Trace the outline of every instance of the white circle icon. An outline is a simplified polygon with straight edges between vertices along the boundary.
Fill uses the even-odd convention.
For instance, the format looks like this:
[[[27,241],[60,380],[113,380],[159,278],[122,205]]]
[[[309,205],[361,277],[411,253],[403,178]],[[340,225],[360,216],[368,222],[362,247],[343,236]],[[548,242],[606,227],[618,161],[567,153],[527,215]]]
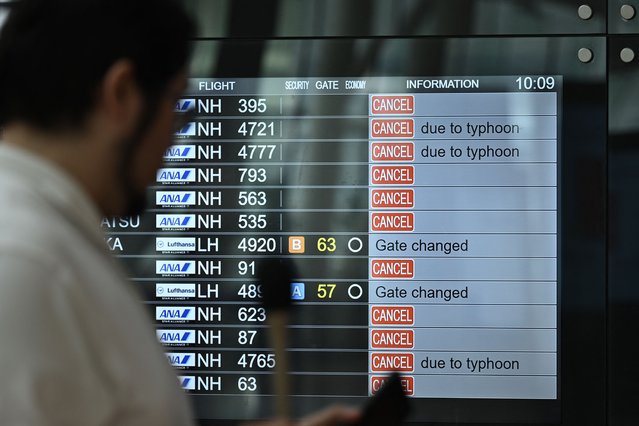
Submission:
[[[357,237],[352,237],[348,242],[348,247],[351,252],[356,253],[360,252],[361,251],[363,247],[363,243],[361,239]]]
[[[350,298],[354,300],[357,300],[362,297],[363,291],[362,287],[358,284],[351,284],[348,289],[348,294]]]

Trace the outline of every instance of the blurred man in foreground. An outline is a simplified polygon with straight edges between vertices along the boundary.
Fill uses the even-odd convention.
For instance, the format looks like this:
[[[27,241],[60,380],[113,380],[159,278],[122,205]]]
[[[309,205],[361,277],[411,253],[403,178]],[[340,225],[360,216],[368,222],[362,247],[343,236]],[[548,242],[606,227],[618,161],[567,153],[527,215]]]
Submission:
[[[145,190],[154,177],[178,123],[173,109],[185,87],[189,40],[193,35],[193,24],[174,0],[21,0],[0,33],[0,126],[4,129],[0,152],[0,379],[0,423],[10,425],[192,425],[189,405],[160,347],[149,320],[119,266],[110,256],[99,228],[101,216],[137,215],[145,204]],[[349,412],[334,409],[311,419],[308,424],[328,424],[353,417]]]

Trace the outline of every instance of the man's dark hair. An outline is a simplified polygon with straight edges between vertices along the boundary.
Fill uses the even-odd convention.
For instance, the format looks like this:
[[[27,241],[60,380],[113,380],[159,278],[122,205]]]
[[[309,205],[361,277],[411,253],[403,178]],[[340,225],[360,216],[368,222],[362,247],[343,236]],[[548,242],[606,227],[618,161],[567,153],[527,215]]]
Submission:
[[[0,34],[0,126],[13,121],[22,121],[45,130],[60,129],[81,125],[94,104],[97,88],[109,67],[120,59],[128,59],[133,63],[137,82],[149,102],[157,99],[170,81],[184,68],[189,56],[189,41],[194,35],[193,23],[176,0],[22,0],[15,5]]]

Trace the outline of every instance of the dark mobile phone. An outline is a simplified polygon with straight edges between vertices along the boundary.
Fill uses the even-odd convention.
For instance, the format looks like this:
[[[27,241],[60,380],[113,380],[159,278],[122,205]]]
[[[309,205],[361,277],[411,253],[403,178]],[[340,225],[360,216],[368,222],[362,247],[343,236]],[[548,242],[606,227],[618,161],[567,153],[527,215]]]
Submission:
[[[409,398],[406,395],[403,388],[400,375],[394,372],[385,382],[379,391],[372,396],[365,407],[363,411],[361,419],[357,424],[359,426],[397,426],[402,425],[410,410]]]

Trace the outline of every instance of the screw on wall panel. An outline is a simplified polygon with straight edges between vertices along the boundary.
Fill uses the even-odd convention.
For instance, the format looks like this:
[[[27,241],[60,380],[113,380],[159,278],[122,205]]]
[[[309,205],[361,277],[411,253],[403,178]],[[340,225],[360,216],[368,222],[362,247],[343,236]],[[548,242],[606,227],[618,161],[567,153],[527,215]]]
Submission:
[[[632,20],[635,16],[636,15],[636,11],[634,7],[631,5],[625,4],[621,6],[620,10],[620,14],[623,19],[629,21],[627,20]]]
[[[587,48],[582,48],[578,50],[577,56],[578,58],[581,62],[586,63],[591,62],[594,56],[592,50],[591,50]]]
[[[588,5],[583,5],[579,6],[578,11],[578,15],[581,19],[586,20],[590,19],[593,15],[593,11],[591,7]]]
[[[623,48],[620,52],[620,59],[625,63],[629,63],[633,61],[635,57],[635,53],[633,49],[629,48]]]

